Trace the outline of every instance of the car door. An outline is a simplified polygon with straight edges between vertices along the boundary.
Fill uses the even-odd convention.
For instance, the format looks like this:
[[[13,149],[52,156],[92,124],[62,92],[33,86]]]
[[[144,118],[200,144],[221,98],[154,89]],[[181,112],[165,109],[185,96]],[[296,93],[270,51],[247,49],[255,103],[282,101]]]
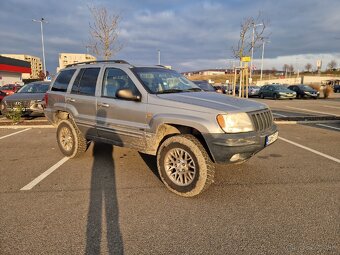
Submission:
[[[121,99],[116,97],[116,92],[120,89],[130,89],[136,93],[140,93],[137,88],[127,73],[119,68],[107,67],[104,73],[103,77],[101,93],[97,100],[97,129],[99,137],[109,140],[115,144],[122,146],[131,147],[137,149],[141,149],[145,148],[145,131],[147,127],[146,122],[146,98],[140,100],[142,101],[133,101]]]
[[[274,92],[274,87],[272,86],[268,86],[267,92],[267,96],[269,97],[273,97],[275,90]]]
[[[71,109],[70,109],[77,124],[78,128],[82,131],[85,136],[90,137],[96,136],[96,100],[95,96],[96,86],[100,70],[100,67],[92,67],[90,68],[84,68],[80,69],[75,80],[73,84],[70,93],[66,97],[66,102]]]

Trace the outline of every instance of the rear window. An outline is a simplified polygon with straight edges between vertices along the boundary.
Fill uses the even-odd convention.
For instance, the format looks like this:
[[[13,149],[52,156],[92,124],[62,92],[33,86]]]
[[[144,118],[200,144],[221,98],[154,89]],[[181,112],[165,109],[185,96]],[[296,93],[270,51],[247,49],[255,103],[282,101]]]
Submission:
[[[97,80],[99,74],[100,68],[84,68],[86,69],[81,69],[72,87],[72,89],[71,93],[86,95],[95,95],[95,92]]]
[[[68,69],[70,70],[65,70],[60,72],[53,85],[51,89],[53,91],[57,91],[66,92],[67,90],[68,85],[72,77],[75,72],[75,69]]]

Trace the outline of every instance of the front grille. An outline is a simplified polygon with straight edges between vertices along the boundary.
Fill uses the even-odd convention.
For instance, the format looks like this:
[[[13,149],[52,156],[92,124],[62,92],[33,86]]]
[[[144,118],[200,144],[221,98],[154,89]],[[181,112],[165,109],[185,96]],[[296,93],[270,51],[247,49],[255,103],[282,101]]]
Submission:
[[[249,113],[251,117],[255,130],[256,131],[262,131],[267,129],[271,127],[273,123],[273,119],[271,111],[268,109],[266,110],[258,111]]]

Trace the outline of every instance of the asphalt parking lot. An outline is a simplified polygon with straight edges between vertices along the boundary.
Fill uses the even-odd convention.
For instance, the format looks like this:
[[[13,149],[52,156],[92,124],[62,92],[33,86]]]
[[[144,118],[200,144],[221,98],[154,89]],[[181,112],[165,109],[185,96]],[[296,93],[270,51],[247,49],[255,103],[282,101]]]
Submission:
[[[182,198],[168,191],[157,177],[155,159],[130,149],[114,147],[98,143],[92,145],[82,158],[68,160],[60,153],[56,143],[54,128],[32,128],[0,129],[0,144],[2,151],[0,158],[0,254],[7,254],[339,254],[340,135],[340,123],[313,123],[311,124],[279,125],[280,139],[242,165],[217,166],[215,182],[206,192],[195,198]]]

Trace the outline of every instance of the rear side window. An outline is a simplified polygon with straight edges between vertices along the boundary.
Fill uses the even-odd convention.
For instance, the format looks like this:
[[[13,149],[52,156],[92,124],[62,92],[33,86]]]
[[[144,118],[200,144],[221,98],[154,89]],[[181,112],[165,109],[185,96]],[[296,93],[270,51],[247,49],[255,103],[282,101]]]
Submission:
[[[101,68],[84,68],[86,69],[81,69],[77,76],[73,85],[71,93],[78,94],[87,95],[91,95],[91,96],[95,95],[96,84],[100,69]]]
[[[75,73],[75,69],[71,69],[69,70],[65,70],[60,72],[53,85],[51,89],[53,91],[57,91],[66,92],[67,90],[68,85],[74,73]]]

